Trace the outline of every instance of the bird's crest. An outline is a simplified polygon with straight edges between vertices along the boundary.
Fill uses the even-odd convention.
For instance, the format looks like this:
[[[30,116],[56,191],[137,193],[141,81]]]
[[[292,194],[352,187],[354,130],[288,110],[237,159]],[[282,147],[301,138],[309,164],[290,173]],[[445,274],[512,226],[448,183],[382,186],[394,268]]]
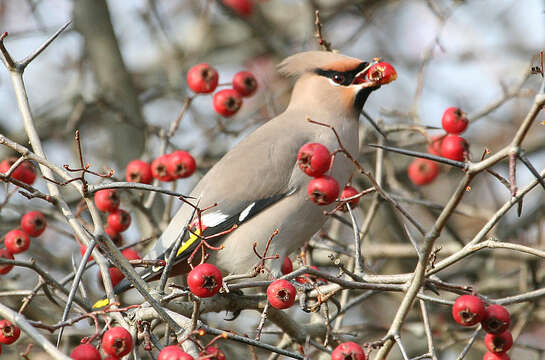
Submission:
[[[283,60],[278,66],[278,70],[282,75],[297,77],[308,71],[312,71],[316,69],[341,71],[340,72],[353,70],[363,62],[361,60],[336,53],[323,51],[310,51],[306,52],[302,52],[291,56]]]

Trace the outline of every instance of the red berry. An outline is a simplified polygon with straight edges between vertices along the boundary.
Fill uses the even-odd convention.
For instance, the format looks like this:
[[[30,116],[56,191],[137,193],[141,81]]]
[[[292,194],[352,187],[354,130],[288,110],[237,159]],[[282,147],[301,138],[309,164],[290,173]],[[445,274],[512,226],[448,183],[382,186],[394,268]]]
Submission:
[[[218,293],[222,285],[222,274],[216,266],[208,263],[203,263],[192,269],[188,275],[187,282],[192,293],[199,297],[204,298],[210,297]]]
[[[138,252],[132,249],[128,248],[121,251],[121,252],[124,257],[129,260],[140,260],[141,258],[141,257]]]
[[[101,356],[99,352],[95,347],[90,344],[81,344],[74,348],[70,356],[72,358],[70,359],[79,360],[100,360]]]
[[[0,344],[0,356],[2,353],[2,347]]]
[[[16,325],[9,321],[10,320],[0,320],[0,343],[2,344],[9,345],[15,342],[19,338],[20,334],[20,328]]]
[[[381,85],[387,84],[397,79],[397,74],[395,70],[392,65],[386,62],[378,62],[369,68],[368,73],[368,79],[374,81]]]
[[[112,212],[116,211],[119,207],[120,203],[120,196],[115,189],[103,189],[105,190],[100,190],[96,192],[94,196],[94,200],[95,204],[100,211],[105,212]]]
[[[425,185],[430,183],[436,178],[439,173],[439,168],[438,164],[431,160],[422,158],[419,158],[412,161],[408,168],[408,176],[412,182],[416,185]]]
[[[291,259],[287,256],[285,256],[283,260],[283,262],[281,266],[281,273],[285,275],[291,273],[293,270],[293,265]]]
[[[484,312],[484,317],[482,320],[482,326],[485,331],[489,333],[496,334],[502,333],[507,330],[510,324],[510,315],[507,309],[503,306],[494,304],[487,307]]]
[[[115,286],[124,279],[124,274],[116,267],[111,267],[108,269],[110,278],[112,282],[112,285]],[[99,281],[102,285],[102,275],[100,271],[98,274]]]
[[[175,345],[171,345],[163,348],[160,352],[158,356],[157,360],[194,360],[194,358],[182,350],[179,346]]]
[[[482,301],[479,297],[471,295],[462,295],[457,298],[452,308],[452,315],[455,321],[460,324],[464,326],[470,326],[474,325],[478,323],[483,319],[485,310],[484,305]]]
[[[335,178],[325,175],[313,179],[309,184],[308,183],[307,192],[310,197],[312,201],[319,205],[326,205],[330,204],[335,201],[339,193],[339,186]]]
[[[239,15],[243,16],[247,16],[251,14],[253,9],[253,1],[251,0],[222,0],[223,4],[228,7],[232,9],[234,11]]]
[[[80,247],[80,253],[82,257],[83,257],[87,249],[87,247],[85,245],[81,244]],[[93,261],[93,256],[91,255],[88,260],[89,261]]]
[[[445,131],[450,134],[459,134],[465,131],[468,125],[468,120],[465,113],[460,109],[455,107],[451,107],[446,109],[442,117],[442,126]]]
[[[181,178],[185,178],[191,176],[194,172],[196,168],[196,163],[192,155],[188,152],[182,150],[178,150],[170,154],[167,164],[167,172],[171,177],[176,179]]]
[[[23,231],[18,229],[14,229],[9,232],[5,235],[4,244],[6,248],[10,253],[14,254],[21,253],[25,251],[29,248],[30,244],[30,240],[27,234]]]
[[[112,212],[108,215],[107,222],[108,225],[113,231],[120,232],[127,230],[131,223],[131,217],[129,213],[121,209]]]
[[[281,279],[273,281],[268,287],[267,290],[267,297],[269,302],[274,308],[279,309],[285,309],[291,307],[294,303],[296,294],[296,290],[294,286],[286,280]]]
[[[512,347],[513,343],[513,339],[511,334],[509,331],[505,331],[499,334],[495,334],[487,333],[484,340],[486,346],[489,351],[495,353],[500,353],[508,351]]]
[[[133,346],[133,342],[131,334],[124,328],[120,326],[116,326],[111,328],[105,332],[102,338],[102,347],[103,351],[110,355],[118,357],[123,357],[131,351]]]
[[[365,354],[361,346],[356,343],[352,342],[346,342],[341,344],[335,348],[331,355],[331,360],[343,360],[347,359],[356,360],[365,360],[366,358]]]
[[[226,360],[226,357],[222,350],[215,346],[208,346],[198,355],[202,356],[204,358],[212,360]]]
[[[483,360],[510,360],[510,358],[508,354],[504,353],[496,353],[488,352],[483,356]]]
[[[47,225],[46,219],[42,213],[38,211],[30,211],[23,216],[21,220],[21,227],[24,232],[33,237],[37,237],[41,235],[44,231]]]
[[[188,72],[187,77],[187,83],[190,89],[197,93],[209,93],[213,92],[216,88],[218,84],[218,79],[219,77],[217,71],[207,63],[202,63],[192,67]]]
[[[307,143],[299,149],[297,157],[297,162],[300,168],[308,175],[313,177],[317,177],[322,175],[329,169],[331,161],[331,157],[327,147],[318,143]]]
[[[347,199],[359,194],[359,193],[354,187],[350,186],[347,185],[343,190],[340,197],[341,200]],[[351,209],[355,208],[358,205],[360,197],[348,201],[348,203]]]
[[[253,95],[257,89],[258,85],[257,86],[257,81],[255,77],[251,72],[245,71],[241,71],[234,75],[232,83],[234,90],[238,92],[242,97],[248,97]]]
[[[111,239],[114,243],[115,245],[120,246],[123,244],[123,240],[122,236],[119,232],[114,230],[114,229],[107,225],[106,225],[104,229],[106,233]]]
[[[431,154],[438,156],[442,156],[441,150],[441,146],[444,135],[438,135],[433,137],[432,136],[431,142],[427,147],[427,151]]]
[[[213,106],[216,112],[222,116],[229,117],[235,114],[240,108],[242,104],[242,98],[236,90],[230,89],[223,89],[214,94],[213,101]]]
[[[15,265],[9,264],[4,264],[0,265],[0,275],[3,275],[9,273],[13,267]],[[12,260],[14,260],[14,258],[13,256],[8,250],[4,249],[0,249],[0,258]]]
[[[136,182],[145,184],[149,184],[153,181],[153,177],[151,169],[151,165],[147,162],[140,160],[133,160],[127,165],[126,172],[126,180],[129,182]]]
[[[465,155],[468,149],[468,144],[466,140],[458,135],[451,134],[444,137],[441,144],[441,152],[442,156],[453,160],[460,161],[464,161]]]
[[[36,176],[36,170],[33,164],[30,161],[26,160],[19,165],[11,175],[11,177],[24,183],[31,185],[34,183]],[[17,161],[17,157],[11,157],[0,162],[0,173],[7,173],[11,166]]]
[[[169,158],[170,154],[165,154],[153,160],[151,166],[152,176],[157,179],[163,182],[169,182],[175,180],[168,172],[167,167],[168,169]]]

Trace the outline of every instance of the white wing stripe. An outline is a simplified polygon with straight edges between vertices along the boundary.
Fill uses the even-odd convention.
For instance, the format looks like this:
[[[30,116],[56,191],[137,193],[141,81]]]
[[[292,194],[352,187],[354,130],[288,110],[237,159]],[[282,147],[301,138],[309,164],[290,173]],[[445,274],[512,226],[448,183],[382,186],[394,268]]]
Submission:
[[[249,214],[249,213],[253,207],[254,207],[256,203],[254,202],[244,209],[240,214],[239,218],[239,222],[245,221],[244,220]]]

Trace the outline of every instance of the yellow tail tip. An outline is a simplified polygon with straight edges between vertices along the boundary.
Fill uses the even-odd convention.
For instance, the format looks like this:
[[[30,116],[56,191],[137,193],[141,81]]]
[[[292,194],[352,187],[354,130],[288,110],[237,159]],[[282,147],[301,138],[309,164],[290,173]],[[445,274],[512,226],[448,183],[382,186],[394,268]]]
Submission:
[[[94,309],[101,308],[107,306],[109,304],[109,300],[107,299],[102,299],[98,301],[91,307]]]

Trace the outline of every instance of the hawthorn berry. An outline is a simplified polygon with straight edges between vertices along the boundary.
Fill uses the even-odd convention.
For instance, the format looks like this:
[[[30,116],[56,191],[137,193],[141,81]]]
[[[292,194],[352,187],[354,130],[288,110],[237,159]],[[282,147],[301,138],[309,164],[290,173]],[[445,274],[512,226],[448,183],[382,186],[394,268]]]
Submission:
[[[151,169],[151,165],[147,162],[140,160],[133,160],[127,165],[126,170],[126,180],[129,182],[136,182],[145,184],[149,184],[153,181],[153,177]]]
[[[107,223],[111,230],[115,231],[119,233],[127,230],[131,223],[131,217],[129,213],[122,209],[118,209],[115,211],[110,213],[107,219]]]
[[[123,239],[122,235],[111,227],[107,225],[106,225],[104,229],[106,233],[114,243],[115,245],[120,246],[123,244]]]
[[[431,160],[422,158],[417,158],[411,162],[408,168],[408,176],[411,181],[416,185],[425,185],[430,183],[438,176],[439,172],[439,165],[435,162]]]
[[[120,196],[118,192],[114,189],[103,189],[105,190],[100,190],[96,192],[94,196],[94,200],[95,204],[100,211],[110,213],[115,211],[119,208],[120,202]]]
[[[168,172],[167,167],[168,169],[169,158],[170,154],[165,154],[153,160],[151,167],[152,176],[160,181],[165,182],[169,182],[175,180]]]
[[[21,219],[21,227],[24,232],[33,237],[37,237],[41,235],[44,231],[47,225],[46,219],[43,214],[39,211],[30,211],[24,215]]]
[[[183,351],[179,346],[175,345],[171,345],[163,348],[160,352],[158,356],[157,360],[194,360],[194,358],[190,355]]]
[[[249,97],[253,95],[257,89],[258,85],[257,86],[257,81],[255,77],[251,72],[247,71],[241,71],[234,75],[232,83],[234,90],[238,92],[242,97]]]
[[[508,351],[512,347],[513,343],[513,339],[511,334],[509,331],[505,331],[499,334],[495,334],[487,333],[484,339],[485,345],[490,352],[496,353],[500,353]]]
[[[198,354],[204,358],[212,360],[226,360],[226,357],[222,350],[215,346],[207,346],[200,354]]]
[[[313,177],[317,177],[322,175],[329,169],[331,161],[331,157],[327,147],[318,143],[307,143],[300,148],[297,155],[297,162],[300,168],[308,175]]]
[[[1,264],[0,267],[0,275],[4,275],[10,272],[14,265],[10,264]],[[14,260],[12,253],[5,249],[0,249],[0,258],[12,260]]]
[[[317,177],[310,181],[307,188],[307,192],[310,197],[312,201],[319,205],[327,205],[333,203],[336,199],[339,193],[339,187],[338,183],[335,178],[326,175],[322,175],[324,176]]]
[[[455,321],[461,325],[466,326],[471,326],[476,324],[480,322],[484,317],[485,310],[484,305],[482,301],[479,297],[472,295],[462,295],[457,298],[452,308],[452,315]]]
[[[20,334],[20,328],[8,320],[4,319],[0,321],[0,343],[2,344],[9,345],[15,342],[19,338]]]
[[[108,270],[110,278],[114,287],[120,282],[124,279],[124,274],[116,267],[109,267]],[[99,283],[102,284],[102,276],[101,272],[98,272],[98,275]]]
[[[130,248],[128,248],[121,251],[122,255],[128,260],[140,260],[141,258],[141,257],[138,252]]]
[[[488,352],[483,356],[483,360],[510,360],[510,358],[508,354],[506,353],[498,353]]]
[[[286,280],[280,279],[272,282],[267,288],[267,297],[269,302],[274,308],[279,309],[285,309],[291,307],[295,301],[296,291],[295,287],[289,282]]]
[[[210,93],[214,91],[217,87],[219,78],[218,73],[213,67],[206,63],[202,63],[192,67],[188,72],[187,77],[187,83],[190,89],[196,93]]]
[[[133,342],[131,334],[124,328],[120,326],[116,326],[111,328],[105,332],[102,338],[102,347],[103,351],[110,355],[115,356],[119,358],[123,357],[131,351],[133,346]]]
[[[36,178],[36,170],[33,164],[29,161],[25,160],[14,170],[11,176],[13,178],[29,185],[33,184]],[[12,165],[17,161],[17,157],[11,157],[0,162],[0,173],[7,173]]]
[[[223,89],[214,94],[213,101],[213,106],[216,112],[222,116],[229,117],[237,113],[242,105],[242,98],[236,90],[230,89]]]
[[[291,273],[293,270],[293,265],[291,259],[287,256],[285,256],[283,260],[283,262],[281,266],[281,273],[285,275]]]
[[[453,107],[448,107],[445,111],[442,117],[442,126],[445,131],[450,134],[459,134],[465,131],[468,125],[469,120],[467,118],[465,113],[459,108]]]
[[[71,353],[70,358],[76,360],[100,360],[101,356],[99,352],[93,345],[89,344],[83,344],[76,346]]]
[[[467,141],[463,138],[457,135],[453,134],[449,134],[442,139],[441,146],[441,153],[443,157],[453,160],[460,161],[464,161],[465,155],[468,149],[468,145]]]
[[[185,178],[191,176],[195,171],[196,167],[196,163],[192,155],[188,152],[182,150],[178,150],[170,154],[168,158],[167,165],[167,171],[170,176],[175,179],[181,178]]]
[[[484,316],[481,323],[483,328],[487,333],[498,334],[502,333],[507,330],[510,324],[510,315],[507,309],[500,305],[494,304],[487,307],[484,312]]]
[[[188,275],[187,282],[191,292],[195,295],[201,298],[205,298],[210,297],[218,293],[222,285],[222,274],[216,266],[208,263],[203,263],[193,268]]]
[[[386,62],[378,62],[369,68],[368,72],[367,72],[369,80],[374,81],[378,84],[381,85],[387,84],[397,79],[397,74],[395,70],[392,65]]]
[[[427,147],[427,151],[431,154],[438,156],[442,156],[441,150],[441,146],[444,135],[436,135],[438,136],[433,136],[430,143],[429,143]]]
[[[361,346],[356,343],[352,342],[345,342],[337,346],[333,351],[331,355],[331,360],[343,360],[347,359],[356,360],[365,360],[366,358],[365,354]]]
[[[25,251],[29,248],[30,244],[30,239],[28,235],[23,231],[18,229],[15,229],[8,232],[5,236],[4,240],[4,244],[6,248],[10,253],[14,254],[21,253]]]
[[[347,185],[343,190],[340,196],[341,201],[342,200],[353,197],[354,196],[359,194],[359,193],[354,187]],[[360,198],[358,197],[348,201],[348,205],[349,205],[351,209],[357,207]],[[342,207],[345,208],[345,206]]]
[[[230,8],[239,15],[243,16],[247,16],[251,14],[253,9],[253,5],[254,5],[252,0],[222,0],[222,3],[226,6]]]

